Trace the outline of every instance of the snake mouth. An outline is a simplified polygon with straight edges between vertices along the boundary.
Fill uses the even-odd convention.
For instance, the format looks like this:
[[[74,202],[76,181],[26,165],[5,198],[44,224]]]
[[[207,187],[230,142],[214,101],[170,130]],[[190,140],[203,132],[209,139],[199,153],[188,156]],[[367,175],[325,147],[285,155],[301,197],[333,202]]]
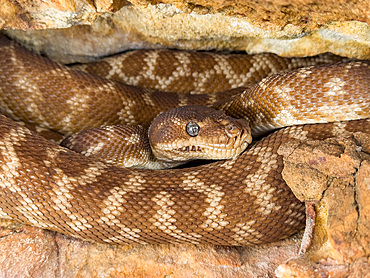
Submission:
[[[230,137],[229,135],[217,136],[210,138],[206,138],[190,145],[181,147],[176,149],[178,153],[182,152],[184,156],[189,156],[189,159],[207,159],[211,160],[230,159],[235,157],[242,153],[248,146],[252,141],[252,137],[249,128],[243,128],[235,135]]]
[[[238,119],[230,117],[222,112],[208,108],[193,106],[187,106],[171,110],[156,117],[149,129],[150,144],[152,147],[153,153],[159,160],[168,161],[186,161],[198,159],[205,160],[216,160],[233,158],[243,152],[252,140],[250,127],[248,121],[244,119]],[[169,114],[172,120],[168,121]],[[169,122],[168,126],[162,123]],[[174,113],[179,116],[174,117]]]
[[[184,145],[176,148],[176,152],[180,155],[186,156],[190,159],[207,159],[211,160],[230,159],[236,157],[244,151],[252,141],[251,131],[245,120],[235,120],[231,122],[229,121],[224,125],[222,133],[220,130],[210,135],[199,138],[191,138],[191,139],[188,145]]]
[[[177,149],[177,151],[182,152],[193,152],[202,153],[204,151],[202,147],[193,145],[191,146],[185,146]]]
[[[187,161],[197,159],[215,160],[226,159],[230,159],[235,157],[242,153],[247,147],[251,143],[252,139],[249,130],[243,130],[236,135],[231,137],[225,135],[223,136],[209,138],[205,138],[202,140],[196,140],[189,142],[186,144],[177,143],[166,148],[168,154],[171,154],[173,160],[178,161]],[[161,156],[161,160],[167,160],[169,156],[167,157]]]

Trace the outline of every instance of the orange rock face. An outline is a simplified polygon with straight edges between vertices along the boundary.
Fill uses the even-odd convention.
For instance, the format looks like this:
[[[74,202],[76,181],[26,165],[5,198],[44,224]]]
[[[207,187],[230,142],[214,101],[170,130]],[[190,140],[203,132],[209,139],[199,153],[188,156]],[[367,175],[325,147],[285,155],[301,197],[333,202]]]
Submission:
[[[46,54],[53,59],[67,63],[84,62],[104,56],[111,55],[129,49],[148,47],[164,47],[185,49],[243,51],[250,53],[272,52],[282,56],[310,56],[326,52],[353,58],[369,59],[370,55],[369,43],[370,17],[367,0],[353,1],[340,0],[320,1],[304,0],[300,1],[286,0],[260,1],[261,0],[248,1],[170,0],[155,1],[137,0],[128,1],[122,0],[102,0],[90,1],[86,0],[42,1],[20,1],[2,0],[0,12],[0,29],[7,30],[7,34],[36,50]],[[27,30],[27,33],[13,30]]]
[[[370,271],[370,266],[368,259],[370,252],[370,224],[369,220],[370,200],[369,190],[370,186],[370,154],[369,150],[370,136],[363,133],[355,133],[353,139],[339,140],[330,139],[323,142],[298,142],[290,143],[281,150],[285,157],[285,166],[283,174],[287,184],[291,186],[300,199],[314,203],[316,207],[316,225],[313,235],[313,243],[304,256],[290,260],[279,267],[277,271],[278,277],[365,277]]]
[[[201,14],[206,14],[221,13],[230,16],[242,17],[247,18],[259,27],[277,28],[281,28],[288,24],[299,25],[304,26],[305,29],[314,29],[330,21],[349,21],[354,20],[370,23],[370,14],[367,12],[369,3],[365,0],[357,1],[336,0],[322,1],[302,0],[304,1],[286,0],[279,0],[267,1],[255,0],[251,1],[243,0],[235,1],[225,0],[221,1],[199,0],[164,0],[160,1],[154,0],[97,0],[93,1],[87,0],[40,1],[33,0],[31,1],[13,1],[3,0],[1,4],[2,8],[0,12],[0,16],[2,20],[1,24],[8,28],[19,28],[23,29],[34,28],[46,28],[43,25],[53,24],[51,21],[47,21],[41,22],[41,18],[45,15],[60,12],[65,12],[68,18],[68,13],[72,12],[77,14],[76,19],[82,20],[86,23],[93,21],[95,17],[102,13],[109,12],[113,13],[119,10],[122,6],[133,4],[142,7],[149,5],[154,5],[162,3],[174,5],[181,10],[187,13],[193,12]]]
[[[243,248],[234,248],[214,246],[176,245],[143,245],[121,246],[89,243],[62,235],[32,227],[7,222],[3,220],[0,231],[2,237],[0,241],[0,277],[7,277],[93,277],[241,277],[256,277],[266,275],[273,275],[275,268],[280,264],[297,254],[299,243],[298,237],[281,242],[263,246]]]
[[[367,1],[351,1],[341,0],[337,1],[333,0],[325,1],[299,0],[301,1],[291,0],[274,0],[270,1],[256,0],[237,0],[239,1],[225,0],[216,1],[208,0],[164,0],[160,1],[154,0],[130,0],[134,4],[143,4],[148,3],[152,4],[163,3],[169,3],[174,4],[181,9],[188,11],[194,11],[205,13],[213,13],[220,12],[232,16],[247,17],[261,27],[268,26],[271,22],[275,25],[283,27],[287,24],[302,25],[310,28],[314,28],[319,26],[325,22],[332,20],[337,21],[343,21],[356,20],[370,23],[370,15],[366,10]]]

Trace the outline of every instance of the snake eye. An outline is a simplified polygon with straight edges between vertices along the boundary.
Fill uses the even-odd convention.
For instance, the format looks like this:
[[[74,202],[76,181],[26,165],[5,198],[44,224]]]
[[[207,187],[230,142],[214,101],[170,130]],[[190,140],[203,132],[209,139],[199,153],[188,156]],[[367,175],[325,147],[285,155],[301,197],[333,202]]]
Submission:
[[[190,121],[192,122],[189,122],[186,126],[186,130],[188,134],[192,137],[194,137],[198,135],[200,128],[198,124],[194,122]]]

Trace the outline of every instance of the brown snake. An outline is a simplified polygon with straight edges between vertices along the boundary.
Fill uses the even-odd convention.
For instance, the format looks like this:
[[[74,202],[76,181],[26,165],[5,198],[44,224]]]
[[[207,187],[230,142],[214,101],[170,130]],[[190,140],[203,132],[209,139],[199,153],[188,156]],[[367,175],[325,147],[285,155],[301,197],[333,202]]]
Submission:
[[[92,156],[103,161],[122,167],[130,167],[138,169],[165,169],[177,167],[193,160],[217,160],[234,158],[245,150],[252,141],[251,131],[248,121],[241,119],[236,119],[226,115],[223,111],[204,106],[181,106],[169,110],[155,117],[148,129],[139,126],[117,125],[85,130],[69,136],[62,141],[61,145],[86,156]]]
[[[60,232],[90,241],[110,243],[204,243],[226,245],[243,245],[270,242],[285,238],[304,227],[304,205],[296,199],[281,177],[283,158],[277,154],[277,149],[291,138],[304,139],[308,138],[317,139],[327,138],[340,131],[343,137],[356,130],[370,133],[370,120],[351,121],[344,123],[294,126],[280,130],[260,140],[237,158],[191,168],[158,171],[123,169],[82,156],[52,143],[6,117],[0,116],[0,216],[19,220],[32,225]],[[66,134],[87,128],[106,124],[148,122],[154,117],[144,113],[152,107],[155,114],[179,104],[192,104],[206,100],[207,96],[197,95],[188,98],[164,93],[164,98],[158,92],[122,85],[63,67],[31,53],[1,37],[0,44],[0,111],[11,118],[26,120]],[[316,122],[365,119],[370,117],[370,67],[367,61],[354,61],[319,67],[313,67],[273,76],[262,81],[250,90],[242,91],[230,100],[223,100],[215,105],[231,114],[244,117],[249,115],[253,133],[264,133],[268,128]],[[259,107],[265,107],[262,113]]]

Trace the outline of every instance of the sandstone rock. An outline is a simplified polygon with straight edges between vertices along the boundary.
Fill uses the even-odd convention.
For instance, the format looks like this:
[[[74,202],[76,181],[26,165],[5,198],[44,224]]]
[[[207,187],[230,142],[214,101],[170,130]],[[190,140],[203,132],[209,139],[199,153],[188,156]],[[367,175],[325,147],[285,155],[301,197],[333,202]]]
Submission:
[[[192,13],[201,15],[210,14],[220,14],[234,17],[243,18],[257,27],[265,29],[281,29],[288,25],[297,26],[300,30],[307,31],[318,27],[327,22],[338,21],[351,21],[355,20],[370,23],[370,15],[366,0],[353,2],[342,0],[319,1],[313,2],[309,0],[298,1],[292,0],[274,0],[269,2],[258,0],[249,1],[245,0],[234,1],[186,0],[129,0],[97,0],[93,1],[85,0],[39,1],[18,1],[19,3],[7,0],[2,0],[2,10],[0,14],[3,19],[1,23],[6,28],[23,28],[41,29],[48,27],[66,28],[68,24],[89,24],[100,14],[106,12],[115,12],[124,6],[132,4],[141,8],[158,5],[172,5],[183,13]],[[58,25],[50,26],[53,22]],[[63,19],[69,18],[69,22]]]
[[[281,154],[285,155],[283,176],[288,185],[292,187],[301,200],[307,200],[316,204],[316,224],[313,236],[313,243],[305,255],[290,260],[286,263],[279,266],[276,272],[278,277],[365,277],[369,274],[370,266],[368,259],[370,252],[370,226],[369,221],[370,197],[368,193],[370,184],[370,160],[367,153],[370,140],[370,135],[362,133],[356,133],[353,139],[331,139],[321,142],[310,141],[289,143],[281,148]]]
[[[50,232],[40,229],[28,226],[23,226],[16,223],[2,220],[4,221],[0,221],[0,232],[1,236],[0,241],[0,277],[56,277],[58,268],[58,249],[55,240]]]
[[[330,52],[343,56],[365,59],[370,58],[369,35],[370,30],[368,13],[361,11],[368,10],[366,1],[353,3],[346,1],[333,2],[307,6],[289,1],[284,5],[281,1],[275,0],[265,5],[255,2],[243,1],[232,4],[217,1],[213,6],[207,3],[196,5],[185,2],[175,1],[171,4],[156,3],[151,4],[144,1],[136,1],[134,6],[119,2],[122,7],[114,13],[99,13],[89,1],[82,1],[74,6],[67,1],[61,6],[50,6],[45,2],[25,2],[17,9],[1,9],[0,14],[0,28],[29,30],[25,32],[18,30],[8,30],[7,34],[40,52],[45,53],[54,60],[67,63],[83,62],[103,56],[110,55],[128,49],[162,47],[207,50],[239,50],[251,53],[271,52],[284,56],[308,56],[326,52]],[[37,30],[33,29],[59,28],[59,30]],[[24,13],[32,8],[32,13]],[[82,27],[81,23],[91,25]]]
[[[55,233],[28,226],[16,224],[12,226],[0,222],[0,277],[89,277],[239,277],[260,277],[268,275],[272,276],[277,266],[297,254],[299,246],[299,236],[281,242],[260,246],[240,248],[234,248],[214,246],[176,245],[140,245],[120,246],[104,244],[95,244],[86,242]]]
[[[195,11],[200,14],[207,14],[220,13],[231,16],[241,17],[245,17],[254,22],[258,27],[275,29],[290,24],[308,29],[321,25],[325,20],[342,21],[357,20],[369,23],[370,14],[366,7],[367,1],[356,1],[356,3],[343,0],[335,1],[336,0],[322,1],[300,0],[301,1],[289,0],[276,0],[270,1],[252,0],[224,1],[200,0],[164,0],[160,1],[154,0],[131,0],[130,2],[134,4],[144,5],[146,4],[169,3],[174,5],[184,11]]]
[[[302,201],[317,202],[321,200],[323,192],[327,189],[331,182],[333,177],[338,178],[350,178],[356,171],[360,163],[358,156],[355,151],[355,142],[348,140],[340,142],[334,139],[329,139],[321,143],[312,145],[312,141],[303,142],[298,147],[297,142],[291,141],[280,149],[280,154],[287,156],[283,173],[284,179],[294,192],[297,198]]]
[[[91,24],[98,15],[105,12],[114,12],[118,10],[123,6],[128,4],[128,2],[124,0],[97,0],[93,1],[87,0],[72,0],[50,1],[39,1],[35,0],[27,1],[17,1],[1,0],[0,3],[1,7],[0,16],[0,28],[29,29],[60,28],[65,28],[79,24]]]

